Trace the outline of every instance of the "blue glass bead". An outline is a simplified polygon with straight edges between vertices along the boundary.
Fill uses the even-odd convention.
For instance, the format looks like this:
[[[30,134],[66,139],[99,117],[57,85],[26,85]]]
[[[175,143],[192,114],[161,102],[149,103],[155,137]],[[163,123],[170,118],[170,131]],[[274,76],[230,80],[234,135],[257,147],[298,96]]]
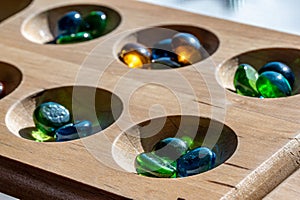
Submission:
[[[80,121],[73,124],[73,123],[68,124],[64,126],[63,126],[56,130],[56,141],[67,141],[76,139],[88,136],[92,133],[93,129],[92,128],[92,124],[90,121],[86,120],[82,121]]]
[[[188,149],[188,145],[182,140],[178,138],[166,138],[162,140],[161,140],[154,146],[152,151],[157,155],[161,157],[166,157],[170,159],[171,160],[176,160],[181,156],[186,153]]]
[[[161,49],[157,49],[153,48],[152,50],[151,48],[152,54],[151,56],[152,60],[156,60],[162,58],[170,58],[172,60],[176,61],[177,59],[177,55],[173,52]]]
[[[262,97],[269,98],[283,97],[290,96],[292,91],[289,83],[285,77],[281,74],[273,71],[266,71],[259,75],[259,76],[256,82],[256,86],[258,90]]]
[[[172,50],[171,44],[172,40],[173,39],[170,38],[162,40],[157,43],[153,45],[152,52],[152,60],[153,60],[164,57],[168,57],[175,61],[177,60],[177,56]]]
[[[68,110],[63,106],[57,103],[53,102],[45,102],[47,103],[43,103],[37,107],[34,111],[33,116],[33,118],[36,128],[40,130],[46,134],[50,136],[54,136],[55,132],[56,129],[70,122],[70,114]]]
[[[167,161],[154,154],[150,153],[141,153],[136,157],[135,162],[135,167],[138,174],[149,176],[165,178],[173,177],[176,173],[176,169]]]
[[[292,89],[295,81],[295,76],[293,72],[290,67],[289,67],[285,64],[281,62],[269,62],[260,69],[259,70],[259,74],[260,74],[267,71],[272,71],[277,72],[283,75],[288,81]]]
[[[154,60],[152,60],[151,67],[151,69],[163,69],[178,68],[182,66],[178,63],[172,60],[171,58],[167,57],[160,57],[162,58],[158,58]]]
[[[177,160],[177,172],[179,177],[185,177],[198,174],[209,170],[213,168],[215,164],[216,156],[214,152],[209,149],[205,147],[199,147],[195,149],[190,151],[181,157]]]
[[[171,44],[173,52],[177,54],[178,60],[180,63],[187,64],[194,63],[201,60],[202,59],[201,48],[202,46],[198,39],[193,35],[188,33],[178,33],[173,36]]]
[[[82,18],[79,12],[73,11],[66,13],[62,18],[61,17],[57,23],[58,35],[66,34],[70,34],[77,33],[82,23]]]

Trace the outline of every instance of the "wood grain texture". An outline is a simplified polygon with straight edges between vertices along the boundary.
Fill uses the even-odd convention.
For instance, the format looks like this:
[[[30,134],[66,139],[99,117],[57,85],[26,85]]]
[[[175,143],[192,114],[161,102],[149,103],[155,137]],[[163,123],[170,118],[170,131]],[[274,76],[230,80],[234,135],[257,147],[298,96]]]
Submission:
[[[299,95],[277,99],[260,99],[240,96],[223,88],[219,79],[219,71],[225,62],[245,52],[260,49],[285,48],[300,49],[300,37],[222,20],[133,1],[103,0],[71,0],[67,1],[53,0],[35,0],[24,10],[0,23],[0,62],[17,67],[22,73],[21,83],[12,93],[1,99],[0,126],[0,158],[1,168],[0,185],[1,191],[22,198],[41,197],[41,190],[44,198],[66,199],[66,196],[92,199],[102,195],[107,199],[129,198],[140,199],[220,199],[234,190],[242,198],[256,199],[266,195],[290,174],[299,167],[299,154],[287,156],[288,149],[283,155],[283,162],[277,155],[285,145],[294,144],[291,152],[299,152],[299,140],[295,139],[300,128],[299,113]],[[126,171],[114,155],[113,148],[126,151],[126,145],[115,146],[130,128],[155,117],[189,115],[212,119],[220,122],[228,127],[236,134],[238,142],[235,152],[225,163],[208,172],[187,178],[173,179],[161,179],[138,176],[132,172]],[[119,119],[112,125],[103,131],[92,136],[64,143],[39,143],[15,136],[18,130],[12,131],[12,124],[17,123],[19,128],[26,128],[32,117],[32,109],[25,109],[28,97],[34,98],[37,93],[59,87],[81,85],[107,90],[120,97],[123,104],[123,111]],[[129,70],[117,58],[118,48],[127,36],[139,30],[155,26],[182,25],[183,26],[189,30],[188,26],[197,27],[213,33],[217,36],[219,43],[217,50],[208,58],[191,66],[173,70]],[[121,23],[116,29],[104,36],[91,41],[72,45],[44,45],[31,42],[23,36],[25,23],[49,9],[75,4],[88,4],[108,7],[117,11],[121,17]],[[278,177],[272,174],[282,170],[283,166],[292,166]],[[244,180],[251,179],[254,174],[261,174],[253,179],[254,183],[243,185]],[[268,163],[268,171],[260,170],[264,163]],[[266,177],[269,182],[266,188],[262,177]],[[128,161],[124,155],[121,159]],[[6,187],[12,183],[13,187]],[[253,195],[257,191],[259,196]]]
[[[264,199],[267,200],[286,199],[299,199],[299,190],[300,184],[299,186],[300,173],[299,168],[297,171],[293,173],[290,177],[280,184],[277,188],[267,195]]]

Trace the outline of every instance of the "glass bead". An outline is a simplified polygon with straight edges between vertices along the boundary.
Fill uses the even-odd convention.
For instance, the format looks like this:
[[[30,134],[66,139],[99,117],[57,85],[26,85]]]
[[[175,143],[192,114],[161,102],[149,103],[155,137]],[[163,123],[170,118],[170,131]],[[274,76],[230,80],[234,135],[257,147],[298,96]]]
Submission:
[[[152,61],[151,65],[151,69],[163,69],[178,68],[182,66],[178,63],[172,60],[171,58],[167,57],[163,57],[153,60]]]
[[[173,36],[171,45],[172,47],[173,52],[177,54],[179,62],[185,64],[192,64],[202,59],[201,48],[202,46],[199,41],[194,35],[187,33],[178,33]]]
[[[257,97],[260,95],[259,94],[256,87],[256,82],[258,78],[258,74],[256,70],[251,65],[247,64],[240,64],[237,69],[234,76],[234,84],[236,91],[238,94],[248,96]]]
[[[166,157],[170,159],[171,160],[176,160],[181,156],[186,153],[188,149],[188,145],[182,140],[178,138],[166,138],[162,140],[161,140],[156,144],[155,145],[152,150],[156,155],[162,157]]]
[[[176,170],[170,163],[165,160],[164,160],[158,156],[151,153],[141,153],[136,157],[135,162],[135,167],[138,174],[151,176],[158,177],[166,178],[174,176],[175,173],[176,175]]]
[[[57,103],[53,102],[47,102],[40,105],[35,109],[33,114],[33,118],[36,128],[48,135],[50,136],[54,136],[55,132],[56,129],[70,122],[70,114],[68,110],[63,106]]]
[[[63,17],[58,20],[57,25],[58,35],[66,34],[70,34],[77,33],[82,23],[82,18],[79,12],[73,11],[66,13]]]
[[[181,140],[183,140],[187,145],[190,150],[193,145],[194,147],[194,141],[191,137],[187,136],[183,136],[182,138],[181,136]]]
[[[31,135],[34,139],[35,141],[40,142],[54,142],[55,140],[55,138],[46,134],[43,132],[39,130],[35,130],[37,131],[33,131],[32,130]]]
[[[124,45],[119,54],[119,58],[130,68],[142,68],[144,64],[150,63],[151,59],[151,53],[149,49],[143,45],[134,43],[126,43],[128,44]]]
[[[209,149],[205,147],[199,147],[195,149],[190,151],[181,157],[177,160],[177,173],[179,177],[185,177],[198,174],[209,170],[213,168],[215,164],[216,154],[212,151]]]
[[[68,44],[82,42],[87,41],[93,39],[91,35],[89,33],[85,32],[78,32],[78,33],[67,35],[62,35],[57,38],[56,41],[57,44]]]
[[[101,11],[92,11],[85,17],[84,18],[84,22],[80,30],[80,31],[89,32],[93,38],[96,38],[100,36],[104,33],[107,23],[107,17],[105,13]]]
[[[283,97],[290,96],[292,91],[289,83],[285,77],[281,74],[273,71],[266,71],[259,75],[258,79],[256,83],[256,86],[258,90],[262,97],[269,98]]]
[[[5,95],[5,86],[3,82],[1,80],[0,83],[0,98],[4,97]]]
[[[170,38],[159,41],[158,43],[154,44],[152,50],[151,48],[152,54],[152,58],[150,59],[155,60],[164,57],[168,57],[175,61],[177,60],[177,54],[175,54],[172,50],[171,44],[172,40],[171,38]]]
[[[152,60],[156,60],[162,58],[168,58],[174,61],[177,61],[177,55],[173,52],[161,49],[153,49],[155,48],[151,49],[152,53],[151,56],[152,54],[151,58]]]
[[[73,123],[68,124],[61,127],[55,131],[56,137],[56,141],[67,141],[76,139],[84,137],[91,135],[93,131],[92,124],[90,121],[86,120],[82,121],[79,121],[73,124]]]
[[[172,50],[172,45],[171,47],[172,39],[173,38],[169,38],[161,40],[153,45],[153,49],[159,49],[171,52]]]
[[[285,64],[281,62],[269,62],[260,69],[258,70],[259,74],[260,74],[267,71],[273,71],[282,74],[288,81],[291,87],[292,89],[295,81],[295,76],[293,72],[290,67],[289,67]]]

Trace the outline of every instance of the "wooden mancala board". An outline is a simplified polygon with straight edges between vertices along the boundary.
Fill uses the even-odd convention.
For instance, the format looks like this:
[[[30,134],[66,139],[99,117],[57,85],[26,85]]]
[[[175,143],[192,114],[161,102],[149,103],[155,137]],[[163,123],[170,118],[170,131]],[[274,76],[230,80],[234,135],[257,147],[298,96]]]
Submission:
[[[261,199],[299,168],[300,160],[299,146],[300,114],[300,37],[214,18],[128,0],[71,0],[67,1],[55,0],[11,0],[1,5],[0,41],[0,78],[6,85],[6,96],[1,99],[0,126],[0,191],[24,199],[211,199]],[[184,133],[203,141],[203,145],[213,148],[217,153],[216,167],[204,173],[183,178],[155,178],[136,175],[134,168],[134,159],[139,153],[150,150],[157,141],[167,137],[174,137]],[[202,60],[181,68],[162,70],[128,69],[117,57],[122,46],[129,42],[137,42],[151,47],[155,42],[172,36],[176,31],[192,33],[200,40],[206,51]],[[99,125],[98,121],[108,121],[108,127],[91,136],[67,142],[51,142],[39,143],[30,139],[30,133],[34,128],[32,114],[36,106],[46,101],[55,101],[64,105],[71,111],[74,119],[88,119]],[[255,98],[238,95],[233,91],[233,75],[239,63],[249,63],[258,69],[267,62],[275,60],[289,64],[297,77],[292,96],[284,98],[265,99]],[[87,42],[65,45],[43,44],[53,39],[56,21],[64,14],[73,9],[85,14],[93,10],[102,10],[107,14],[109,22],[104,36]],[[295,184],[295,189],[300,184],[299,179]]]

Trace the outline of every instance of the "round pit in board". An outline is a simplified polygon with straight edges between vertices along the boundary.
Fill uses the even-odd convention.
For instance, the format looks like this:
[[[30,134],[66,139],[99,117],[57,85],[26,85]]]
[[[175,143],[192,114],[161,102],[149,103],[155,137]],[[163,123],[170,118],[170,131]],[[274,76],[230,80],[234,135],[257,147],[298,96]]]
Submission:
[[[299,80],[300,74],[300,50],[288,48],[270,48],[266,49],[259,49],[243,53],[232,58],[226,61],[219,66],[217,74],[218,82],[226,89],[239,95],[264,99],[269,98],[277,98],[286,97],[299,94],[300,84]]]
[[[20,84],[22,80],[22,74],[20,70],[14,66],[8,63],[2,62],[0,62],[0,99],[8,95],[16,89]]]
[[[21,11],[27,7],[33,0],[11,0],[9,1],[3,1],[1,2],[0,15],[0,22],[17,13]]]
[[[173,178],[186,177],[200,174],[210,170],[220,165],[232,156],[236,149],[238,142],[237,137],[234,131],[226,125],[220,122],[206,118],[194,116],[167,116],[146,121],[132,127],[125,131],[115,140],[112,151],[113,157],[116,163],[126,171],[144,176],[159,178]]]
[[[150,69],[154,70],[159,69],[170,69],[179,68],[197,63],[207,58],[215,52],[219,45],[219,41],[216,35],[209,31],[198,27],[183,25],[165,25],[163,26],[153,27],[137,31],[121,39],[116,46],[114,54],[127,68]]]
[[[97,5],[84,5],[72,5],[55,8],[40,13],[35,16],[28,19],[23,23],[22,30],[22,35],[30,41],[41,44],[72,44],[91,40],[106,35],[118,27],[121,21],[121,17],[118,12],[108,7]]]
[[[9,111],[6,116],[6,125],[11,132],[16,136],[39,142],[60,142],[73,140],[83,138],[100,132],[110,126],[118,119],[121,114],[123,109],[123,105],[120,98],[108,91],[98,88],[83,86],[65,86],[46,90],[30,96],[15,104]]]

